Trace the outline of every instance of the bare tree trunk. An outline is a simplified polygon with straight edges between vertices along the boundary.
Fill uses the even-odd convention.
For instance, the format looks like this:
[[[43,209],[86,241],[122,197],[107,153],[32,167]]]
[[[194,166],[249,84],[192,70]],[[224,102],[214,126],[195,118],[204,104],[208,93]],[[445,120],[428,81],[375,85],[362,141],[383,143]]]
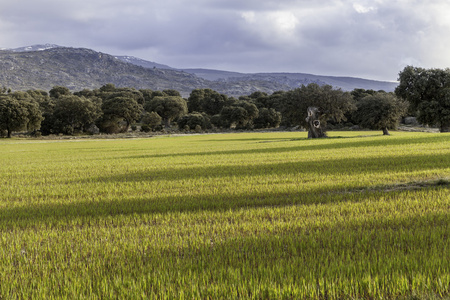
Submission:
[[[307,111],[308,115],[306,119],[309,125],[308,136],[308,138],[318,138],[327,137],[327,136],[322,127],[319,119],[320,115],[318,108],[314,107],[308,107]]]
[[[383,133],[383,135],[390,135],[390,134],[387,127],[383,127],[382,129]]]

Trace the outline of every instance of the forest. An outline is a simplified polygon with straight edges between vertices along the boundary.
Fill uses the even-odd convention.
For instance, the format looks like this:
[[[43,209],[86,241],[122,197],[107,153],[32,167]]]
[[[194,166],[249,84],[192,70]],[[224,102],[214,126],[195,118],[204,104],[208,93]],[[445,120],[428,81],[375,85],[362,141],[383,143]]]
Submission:
[[[299,126],[311,130],[307,117],[308,107],[316,107],[318,114],[316,124],[326,130],[343,124],[376,130],[382,130],[385,135],[389,134],[388,129],[395,129],[402,117],[407,115],[417,117],[421,124],[439,127],[441,132],[450,131],[450,70],[416,68],[408,66],[399,74],[399,85],[393,94],[382,91],[358,89],[348,92],[336,89],[329,85],[308,84],[289,91],[278,91],[269,95],[263,92],[257,92],[237,98],[227,96],[211,89],[194,89],[186,100],[177,90],[165,90],[159,91],[116,86],[112,84],[106,84],[98,89],[73,92],[66,87],[56,86],[47,92],[42,90],[12,91],[5,87],[0,90],[0,136],[11,137],[13,132],[26,132],[32,136],[57,134],[70,135],[106,133],[110,134],[138,130],[145,132],[171,130],[204,132],[209,130],[256,129]]]

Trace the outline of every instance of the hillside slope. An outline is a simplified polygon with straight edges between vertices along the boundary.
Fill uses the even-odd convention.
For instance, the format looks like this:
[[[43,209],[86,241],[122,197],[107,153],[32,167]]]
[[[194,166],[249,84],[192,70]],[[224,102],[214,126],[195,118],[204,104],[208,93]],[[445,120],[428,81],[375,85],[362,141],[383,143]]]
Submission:
[[[170,89],[176,89],[180,91],[189,91],[194,87],[207,87],[206,81],[191,74],[174,70],[156,69],[150,69],[123,62],[110,55],[87,49],[65,48],[53,48],[40,51],[22,52],[0,51],[0,85],[16,90],[39,89],[48,90],[57,85],[65,86],[72,90],[93,89],[108,83],[112,83],[120,87],[150,88],[155,90]]]
[[[320,85],[330,85],[346,91],[350,91],[356,88],[379,90],[384,90],[388,92],[393,91],[398,84],[397,82],[378,81],[352,77],[343,77],[327,76],[299,73],[253,73],[253,74],[204,69],[183,69],[184,72],[193,74],[204,79],[225,82],[267,81],[274,82],[288,86],[292,89],[312,83],[316,83]]]
[[[41,89],[48,90],[55,86],[65,86],[74,91],[85,89],[96,89],[109,82],[119,87],[133,87],[139,89],[150,89],[155,90],[174,89],[180,91],[183,96],[187,97],[194,88],[209,88],[230,96],[248,95],[256,91],[262,91],[270,94],[279,90],[288,90],[296,88],[303,84],[316,83],[320,85],[328,84],[348,91],[357,88],[391,91],[395,89],[397,83],[368,80],[359,78],[322,76],[298,73],[259,73],[253,74],[203,69],[179,69],[129,56],[115,56],[83,48],[70,48],[49,44],[45,44],[4,50],[0,50],[0,85],[15,90]]]

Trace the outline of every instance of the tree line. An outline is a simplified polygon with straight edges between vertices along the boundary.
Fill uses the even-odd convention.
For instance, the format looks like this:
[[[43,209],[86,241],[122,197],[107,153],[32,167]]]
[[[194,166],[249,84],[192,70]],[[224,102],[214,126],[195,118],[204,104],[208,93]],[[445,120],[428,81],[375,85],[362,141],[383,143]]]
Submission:
[[[194,89],[186,100],[175,90],[156,91],[148,89],[121,88],[109,83],[98,89],[72,92],[66,87],[56,86],[47,92],[42,90],[12,91],[5,88],[0,90],[0,134],[9,137],[16,131],[26,131],[33,134],[48,135],[52,134],[119,133],[137,129],[139,123],[141,132],[157,131],[175,127],[182,131],[205,131],[213,128],[224,129],[251,129],[274,128],[280,126],[301,126],[307,129],[309,125],[306,119],[308,107],[316,107],[319,115],[320,124],[325,127],[347,122],[366,128],[380,130],[389,135],[388,129],[396,128],[401,117],[407,114],[417,117],[420,122],[432,126],[439,126],[442,131],[450,131],[450,70],[431,69],[427,70],[408,66],[399,75],[400,84],[394,93],[360,89],[347,92],[324,85],[311,84],[289,91],[277,91],[270,95],[263,92],[257,92],[237,98],[227,96],[210,89]]]

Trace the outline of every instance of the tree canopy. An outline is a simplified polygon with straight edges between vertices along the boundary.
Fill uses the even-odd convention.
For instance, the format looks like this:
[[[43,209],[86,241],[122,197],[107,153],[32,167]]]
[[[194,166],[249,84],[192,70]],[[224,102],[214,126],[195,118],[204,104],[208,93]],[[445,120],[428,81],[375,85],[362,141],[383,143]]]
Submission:
[[[116,95],[104,101],[102,105],[103,117],[99,124],[102,128],[109,128],[106,130],[110,132],[113,131],[126,132],[129,128],[132,123],[140,119],[143,108],[134,97],[125,97],[121,95]]]
[[[39,128],[43,118],[42,113],[37,102],[28,94],[23,92],[14,92],[16,93],[0,94],[0,130],[5,130],[8,138],[10,138],[13,131],[26,130],[32,131]]]
[[[334,89],[328,85],[320,86],[317,84],[313,83],[285,93],[283,95],[280,100],[281,112],[286,123],[300,125],[304,127],[310,126],[306,120],[308,107],[314,107],[318,108],[318,117],[321,124],[326,125],[327,121],[332,120],[336,122],[345,121],[346,117],[345,114],[356,109],[355,102],[353,98],[349,92],[345,92],[340,89]]]
[[[101,110],[98,104],[84,97],[80,97],[75,95],[69,95],[61,97],[55,101],[55,106],[53,112],[53,129],[55,133],[73,134],[76,130],[83,132],[97,120],[101,115]]]
[[[354,113],[353,119],[357,121],[362,127],[379,130],[382,130],[384,135],[389,135],[388,129],[395,129],[400,121],[400,118],[406,114],[408,106],[407,102],[390,93],[375,93],[375,94],[367,96],[357,102],[357,109]]]
[[[148,112],[156,112],[160,116],[161,116],[166,127],[170,127],[172,121],[177,118],[181,117],[188,112],[187,105],[186,101],[182,97],[178,96],[156,96],[145,105],[145,110]]]
[[[440,127],[440,132],[450,132],[450,69],[427,69],[410,66],[406,66],[399,74],[399,84],[395,91],[398,96],[408,101],[417,114],[418,122],[432,126],[436,125]]]
[[[227,104],[228,98],[227,96],[219,93],[211,89],[194,89],[191,93],[188,99],[188,108],[189,112],[195,112],[206,113],[212,115],[219,114],[223,107]]]
[[[197,129],[204,130],[212,127],[211,126],[210,119],[207,114],[197,113],[199,112],[193,112],[195,113],[190,113],[185,115],[178,120],[178,125],[180,129],[185,129],[190,130]]]

